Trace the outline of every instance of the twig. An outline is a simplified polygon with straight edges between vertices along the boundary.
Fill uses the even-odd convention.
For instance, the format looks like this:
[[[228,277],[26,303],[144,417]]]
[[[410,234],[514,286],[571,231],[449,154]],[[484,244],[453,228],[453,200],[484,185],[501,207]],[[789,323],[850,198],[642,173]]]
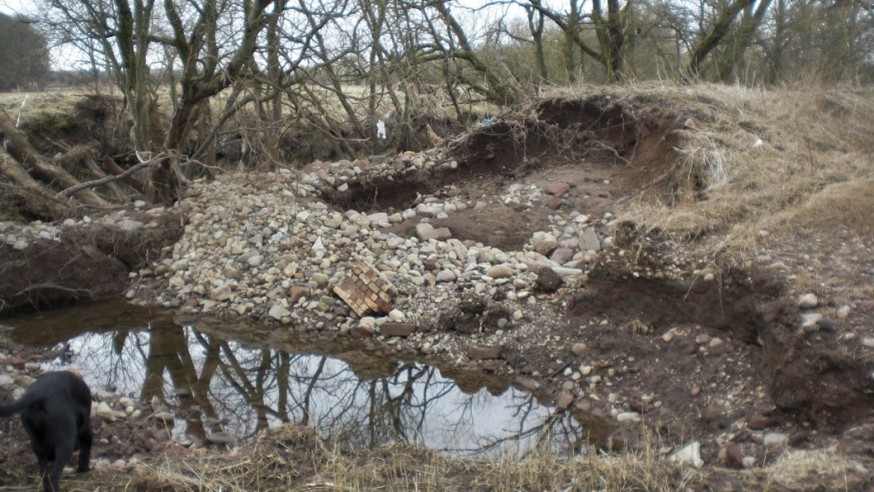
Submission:
[[[66,152],[72,151],[72,147],[65,142],[61,141],[56,141],[48,137],[44,136],[41,138],[43,138],[50,143],[60,148]]]
[[[78,297],[80,295],[93,295],[93,292],[89,289],[80,289],[64,287],[64,286],[52,283],[42,283],[35,285],[31,285],[22,289],[14,295],[22,295],[34,290],[45,289],[52,289],[66,292]]]
[[[15,127],[18,128],[20,127],[21,114],[30,94],[28,92],[25,97],[19,109],[18,115],[17,115]]]
[[[119,175],[111,175],[95,180],[83,183],[66,189],[55,195],[56,198],[66,198],[77,192],[87,188],[92,188],[98,186],[124,178],[145,167],[151,165],[152,161],[142,161],[138,164],[128,169]]]

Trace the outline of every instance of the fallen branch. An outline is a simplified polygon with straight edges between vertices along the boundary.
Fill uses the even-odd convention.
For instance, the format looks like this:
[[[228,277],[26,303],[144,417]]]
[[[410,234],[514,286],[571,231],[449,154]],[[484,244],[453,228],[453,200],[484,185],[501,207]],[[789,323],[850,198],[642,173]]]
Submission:
[[[117,175],[109,175],[99,179],[82,183],[66,189],[56,194],[56,198],[66,198],[77,192],[87,188],[91,188],[125,178],[138,171],[152,164],[151,160],[147,161],[144,161],[132,167]]]
[[[105,169],[110,173],[117,176],[130,186],[140,193],[145,194],[145,185],[141,182],[129,174],[122,168],[108,155],[104,155],[102,158],[102,162]]]
[[[130,196],[116,183],[111,182],[106,185],[113,193],[118,201],[123,202],[127,202]],[[84,159],[84,163],[98,179],[108,176],[97,164],[93,158],[88,157]]]
[[[55,219],[66,216],[70,213],[70,207],[68,203],[60,201],[51,196],[43,185],[28,174],[24,168],[0,147],[0,175],[4,175],[13,182],[10,192],[20,197],[20,208],[33,216],[49,219]]]
[[[78,180],[65,170],[52,164],[43,158],[30,143],[22,132],[17,129],[6,111],[0,106],[0,131],[2,131],[7,142],[7,150],[14,160],[25,166],[30,166],[34,175],[49,184],[56,184],[63,187],[73,187],[79,184]],[[87,189],[78,197],[83,203],[103,207],[108,206],[108,202],[92,191]]]
[[[96,152],[87,146],[72,146],[61,140],[56,141],[48,137],[42,136],[46,141],[63,150],[64,154],[57,156],[54,160],[58,166],[64,167],[64,162],[79,160],[99,179],[104,177],[108,174],[104,170],[100,168],[92,156]],[[108,183],[107,186],[114,195],[116,202],[127,202],[130,196],[116,183]]]
[[[32,191],[43,192],[43,187],[39,182],[28,174],[26,170],[11,156],[4,150],[0,146],[0,173],[27,190]]]

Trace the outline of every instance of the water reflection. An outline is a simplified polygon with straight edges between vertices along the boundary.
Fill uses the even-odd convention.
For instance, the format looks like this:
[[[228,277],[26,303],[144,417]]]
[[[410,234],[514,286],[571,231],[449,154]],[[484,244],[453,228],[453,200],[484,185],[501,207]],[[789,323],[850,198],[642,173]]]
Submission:
[[[106,389],[147,402],[158,400],[174,410],[174,437],[204,440],[229,435],[235,440],[245,440],[266,427],[292,422],[313,426],[322,437],[351,448],[369,448],[396,441],[415,443],[456,455],[499,457],[520,457],[538,447],[559,454],[571,452],[580,443],[583,429],[569,414],[555,415],[551,409],[538,403],[533,396],[496,379],[481,375],[453,374],[461,386],[435,368],[415,362],[394,360],[349,346],[321,346],[322,342],[305,341],[286,333],[265,332],[263,326],[236,327],[235,342],[215,324],[180,324],[164,313],[151,312],[121,304],[77,308],[7,321],[16,328],[12,335],[17,342],[38,346],[55,346],[62,355],[51,362],[52,367],[77,366],[93,389]]]

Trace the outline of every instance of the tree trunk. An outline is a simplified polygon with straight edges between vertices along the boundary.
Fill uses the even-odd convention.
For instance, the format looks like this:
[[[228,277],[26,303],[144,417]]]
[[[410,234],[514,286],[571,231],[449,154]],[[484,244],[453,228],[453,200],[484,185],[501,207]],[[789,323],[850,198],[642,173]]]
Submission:
[[[198,152],[194,157],[204,164],[206,176],[212,177],[213,173],[212,169],[216,167],[216,155],[217,151],[216,140],[210,136],[211,131],[214,126],[213,121],[212,109],[208,99],[200,106],[198,138]],[[275,158],[273,154],[276,146],[271,144],[272,140],[265,137],[268,147],[268,152]],[[268,128],[268,132],[275,132],[274,127],[271,123]]]
[[[529,29],[532,35],[534,53],[540,79],[540,83],[544,83],[548,81],[549,77],[546,61],[543,38],[545,17],[542,13],[529,8],[527,9],[529,25]],[[534,18],[535,14],[537,17],[536,21]]]
[[[710,28],[709,32],[705,33],[693,48],[688,60],[685,77],[688,82],[694,81],[698,78],[702,62],[710,54],[729,32],[730,27],[734,20],[741,11],[751,5],[756,0],[734,0],[734,2],[725,7],[718,15],[716,19]]]
[[[63,189],[70,188],[79,184],[77,180],[65,170],[46,161],[31,145],[24,134],[18,130],[5,110],[0,107],[0,130],[5,136],[9,153],[15,160],[27,166],[31,166],[35,175],[41,180],[50,184],[55,184]],[[108,206],[108,202],[91,190],[82,190],[75,196],[83,202],[91,205],[103,207]]]
[[[41,193],[44,192],[43,186],[36,180],[28,174],[26,170],[22,167],[4,150],[0,147],[0,172],[10,180],[28,191]]]
[[[631,5],[631,0],[626,3],[625,7],[620,9],[618,0],[607,0],[607,18],[603,14],[601,0],[593,0],[592,17],[604,63],[608,81],[613,82],[621,81],[624,77],[624,73],[625,24],[624,19]]]
[[[732,49],[726,50],[722,57],[717,65],[718,76],[724,82],[730,82],[729,79],[751,43],[753,36],[758,30],[771,3],[771,0],[761,0],[754,13],[745,14],[735,35]],[[751,2],[748,8],[753,7]]]
[[[774,84],[781,80],[783,73],[784,58],[783,54],[786,41],[785,37],[786,29],[786,0],[777,0],[777,7],[774,16],[774,34],[772,48],[770,57],[771,59],[771,70],[769,76],[769,83]]]
[[[18,185],[22,198],[18,208],[30,215],[43,219],[54,220],[69,215],[70,209],[63,203],[51,197],[40,183],[29,175],[6,151],[0,148],[0,173]]]
[[[576,82],[576,74],[577,66],[574,54],[576,49],[574,49],[579,30],[579,13],[576,0],[571,0],[569,12],[567,18],[567,28],[563,34],[562,52],[564,60],[565,68],[567,73],[568,81],[572,84]]]

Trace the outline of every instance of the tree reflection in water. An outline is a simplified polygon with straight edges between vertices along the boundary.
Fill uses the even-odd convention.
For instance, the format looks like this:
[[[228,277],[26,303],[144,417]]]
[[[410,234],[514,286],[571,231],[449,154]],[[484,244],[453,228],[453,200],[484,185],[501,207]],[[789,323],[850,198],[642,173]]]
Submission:
[[[347,347],[337,349],[314,347],[304,341],[281,344],[283,351],[234,341],[159,317],[135,326],[118,329],[82,327],[69,341],[51,340],[51,344],[67,342],[74,353],[72,364],[79,368],[94,389],[110,389],[122,395],[149,402],[157,399],[172,409],[175,416],[174,437],[203,440],[221,431],[243,441],[266,427],[291,422],[312,426],[326,439],[351,448],[369,448],[396,441],[414,443],[459,456],[519,457],[536,449],[562,454],[571,452],[582,441],[583,427],[567,413],[558,414],[537,402],[533,396],[485,375],[453,374],[458,383],[431,366],[395,360]],[[68,364],[59,359],[52,364],[59,367]]]

